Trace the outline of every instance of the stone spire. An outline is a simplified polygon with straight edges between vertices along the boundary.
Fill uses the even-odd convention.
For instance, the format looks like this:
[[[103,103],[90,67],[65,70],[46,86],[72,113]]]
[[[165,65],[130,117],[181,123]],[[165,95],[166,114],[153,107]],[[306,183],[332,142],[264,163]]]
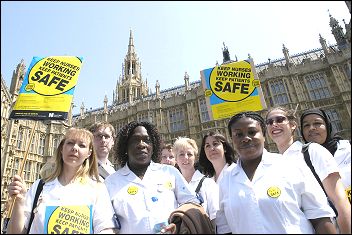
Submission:
[[[340,50],[345,47],[346,47],[347,43],[346,38],[343,31],[342,27],[340,26],[338,21],[333,17],[332,16],[329,11],[330,22],[329,24],[331,28],[331,31],[336,41],[337,45]]]
[[[134,54],[135,52],[134,43],[132,31],[131,29],[130,32],[129,42],[128,49],[128,54]]]
[[[185,85],[185,89],[186,91],[190,89],[189,76],[187,72],[186,71],[184,77]]]
[[[132,101],[144,96],[148,95],[148,88],[147,84],[143,81],[141,73],[141,64],[135,50],[134,41],[132,31],[131,29],[130,32],[129,41],[127,53],[125,57],[124,62],[122,65],[122,74],[119,78],[115,89],[115,94],[114,103],[129,102],[131,103]]]
[[[84,109],[85,107],[83,101],[80,108],[80,115],[83,119],[84,113]]]
[[[104,100],[104,112],[107,113],[108,109],[108,104],[107,106],[108,100],[107,95],[105,95]]]
[[[24,79],[26,67],[24,63],[24,59],[21,59],[21,61],[17,66],[16,70],[13,71],[13,74],[10,87],[10,92],[12,96],[12,99],[16,99],[19,93],[20,88]]]
[[[227,47],[226,48],[224,41],[223,44],[224,45],[223,52],[223,63],[227,63],[231,61],[230,56],[230,54]]]
[[[327,45],[326,41],[321,35],[320,33],[319,36],[319,41],[326,56],[329,52],[329,49]]]
[[[285,58],[286,64],[287,65],[289,66],[291,63],[291,58],[289,54],[289,50],[286,48],[284,44],[283,43],[283,48],[282,50]]]
[[[154,94],[156,94],[156,98],[159,98],[160,96],[160,85],[158,79],[156,82],[155,89],[156,93]]]

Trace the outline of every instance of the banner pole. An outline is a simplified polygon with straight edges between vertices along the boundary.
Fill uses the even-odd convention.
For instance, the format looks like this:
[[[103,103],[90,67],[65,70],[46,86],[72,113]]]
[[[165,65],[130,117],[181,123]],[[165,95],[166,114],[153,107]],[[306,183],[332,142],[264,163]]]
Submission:
[[[32,141],[36,127],[38,121],[36,120],[32,128],[30,136],[28,142],[26,150],[19,170],[17,173],[22,179],[22,174],[24,169],[30,147],[32,143]],[[5,219],[4,219],[2,232],[3,234],[6,233],[7,227],[12,214],[13,208],[17,197],[14,197],[13,200],[12,200],[9,208]],[[24,181],[24,177],[22,180]]]

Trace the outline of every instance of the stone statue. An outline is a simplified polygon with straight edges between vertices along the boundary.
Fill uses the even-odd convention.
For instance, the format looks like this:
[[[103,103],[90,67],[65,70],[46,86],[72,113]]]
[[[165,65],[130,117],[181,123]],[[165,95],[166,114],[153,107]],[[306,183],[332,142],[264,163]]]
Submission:
[[[226,48],[224,41],[223,44],[224,45],[223,52],[223,63],[227,62],[231,60],[230,58],[230,54],[227,47]]]

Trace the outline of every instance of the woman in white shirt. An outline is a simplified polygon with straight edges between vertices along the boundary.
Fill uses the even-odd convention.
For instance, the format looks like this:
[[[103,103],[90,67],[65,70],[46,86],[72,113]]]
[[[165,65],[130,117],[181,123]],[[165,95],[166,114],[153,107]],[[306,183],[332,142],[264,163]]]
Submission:
[[[16,174],[13,181],[9,186],[9,193],[11,197],[16,197],[15,204],[8,228],[8,233],[32,233],[36,234],[65,233],[115,233],[118,226],[115,222],[114,217],[114,213],[107,189],[104,184],[99,181],[97,164],[97,160],[93,146],[93,136],[91,132],[84,129],[72,128],[67,131],[56,152],[55,160],[51,166],[46,165],[46,167],[42,172],[42,177],[45,183],[37,204],[33,211],[34,215],[33,223],[28,231],[30,217],[35,194],[39,183],[39,179],[33,183],[28,193],[21,177]]]
[[[319,144],[311,143],[309,146],[308,150],[311,162],[320,179],[329,198],[334,204],[338,212],[337,223],[341,233],[351,233],[351,208],[344,191],[343,185],[336,162],[330,152]],[[295,134],[297,127],[297,119],[293,110],[290,110],[283,107],[274,107],[267,112],[266,119],[267,131],[269,136],[275,143],[280,153],[286,158],[297,160],[305,166],[307,166],[304,160],[304,157],[301,151],[303,145],[300,141],[296,140]]]
[[[185,137],[180,137],[176,139],[173,145],[173,152],[175,156],[177,164],[183,176],[189,184],[191,189],[195,191],[199,183],[204,176],[206,178],[203,181],[199,192],[201,204],[208,215],[211,221],[215,224],[214,220],[218,209],[218,187],[214,180],[203,175],[200,171],[195,169],[195,165],[198,160],[198,148],[195,140]]]
[[[351,145],[349,140],[345,140],[341,137],[333,133],[331,121],[325,111],[321,109],[313,109],[304,111],[301,116],[301,132],[304,142],[314,142],[319,144],[326,148],[333,155],[336,162],[338,166],[340,173],[345,189],[346,193],[350,202],[351,202]]]
[[[298,234],[307,233],[336,233],[336,229],[330,219],[333,213],[327,202],[323,191],[308,168],[296,167],[297,162],[284,159],[277,154],[267,152],[264,147],[266,128],[264,120],[257,112],[242,112],[233,116],[228,123],[228,128],[235,150],[240,155],[237,165],[225,173],[219,184],[219,196],[220,208],[216,216],[217,233],[241,233],[279,234],[294,233]]]
[[[159,161],[161,142],[160,135],[156,127],[152,124],[148,122],[140,122],[132,121],[120,129],[115,147],[115,157],[121,168],[106,178],[104,182],[108,189],[109,195],[118,218],[121,223],[121,228],[119,232],[122,234],[138,234],[167,233],[171,231],[175,228],[175,224],[168,225],[168,219],[170,215],[179,205],[189,202],[199,203],[196,197],[195,192],[191,190],[181,173],[174,167],[169,165],[157,163]]]
[[[232,167],[236,164],[236,160],[234,155],[234,151],[233,149],[226,139],[221,133],[210,132],[203,136],[199,157],[199,164],[201,167],[202,171],[207,177],[212,177],[217,184],[222,177],[223,172],[231,166]]]

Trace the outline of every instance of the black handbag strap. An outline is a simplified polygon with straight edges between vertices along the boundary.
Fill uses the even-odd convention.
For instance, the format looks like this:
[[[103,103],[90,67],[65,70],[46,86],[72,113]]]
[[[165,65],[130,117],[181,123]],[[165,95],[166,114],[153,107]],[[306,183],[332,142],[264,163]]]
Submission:
[[[304,156],[304,159],[306,163],[315,177],[325,194],[328,200],[328,202],[330,206],[334,211],[336,215],[336,217],[338,216],[338,212],[336,208],[329,198],[320,179],[315,170],[310,158],[309,151],[308,153],[309,145],[311,143],[308,143],[302,146],[302,152]]]
[[[200,203],[200,205],[202,205],[204,201],[204,200],[200,194],[199,193],[201,187],[203,182],[206,177],[207,176],[203,176],[199,183],[198,184],[198,185],[195,191],[197,197]]]
[[[195,191],[198,195],[199,192],[203,182],[206,177],[207,176],[203,176],[198,185]]]
[[[39,196],[42,191],[43,187],[45,183],[45,181],[41,179],[40,178],[34,199],[32,208],[31,213],[31,214],[28,227],[27,229],[27,233],[28,235],[34,218],[34,210],[37,205],[37,203]]]
[[[312,164],[308,150],[309,146],[310,143],[306,143],[308,144],[303,145],[302,150],[304,157],[304,159],[306,163],[312,172],[318,182],[323,190],[326,196],[327,196],[327,194],[321,181],[315,170],[313,165]]]

